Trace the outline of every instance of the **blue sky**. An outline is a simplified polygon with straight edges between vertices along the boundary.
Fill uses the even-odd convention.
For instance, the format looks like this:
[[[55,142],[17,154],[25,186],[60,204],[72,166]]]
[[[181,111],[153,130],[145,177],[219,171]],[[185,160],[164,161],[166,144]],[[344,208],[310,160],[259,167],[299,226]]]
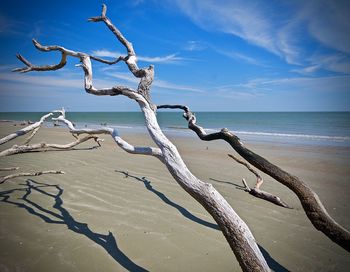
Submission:
[[[119,0],[115,1],[104,1],[108,7],[107,15],[133,44],[141,66],[155,65],[155,80],[152,90],[153,101],[157,104],[185,104],[197,111],[350,111],[350,1],[310,1],[186,0]],[[14,54],[20,53],[35,64],[52,64],[59,61],[60,54],[37,52],[30,40],[35,38],[45,45],[54,44],[106,58],[125,54],[125,50],[103,23],[88,23],[87,18],[100,15],[102,1],[12,1],[0,2],[0,111],[49,111],[63,106],[71,111],[134,111],[139,109],[134,102],[122,97],[98,97],[86,94],[83,88],[83,71],[74,65],[79,61],[73,57],[62,70],[51,72],[32,72],[24,74],[12,73],[12,68],[23,67]],[[123,63],[109,66],[93,62],[95,87],[106,87],[120,84],[136,87],[137,83]]]

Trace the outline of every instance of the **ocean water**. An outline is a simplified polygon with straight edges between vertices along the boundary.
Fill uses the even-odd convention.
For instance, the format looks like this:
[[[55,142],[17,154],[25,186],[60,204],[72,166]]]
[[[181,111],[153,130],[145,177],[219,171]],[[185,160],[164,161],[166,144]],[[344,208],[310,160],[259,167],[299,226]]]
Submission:
[[[217,131],[225,127],[232,131],[244,141],[257,142],[267,142],[279,144],[304,145],[339,146],[350,147],[350,112],[198,112],[196,115],[198,124],[205,128],[209,132]],[[74,122],[78,126],[98,127],[102,125],[106,125],[117,128],[121,131],[133,131],[138,132],[145,131],[143,115],[139,112],[67,112],[67,118]],[[182,116],[182,112],[158,112],[157,115],[160,125],[165,133],[190,137],[195,135],[193,132],[187,129],[187,122]],[[37,120],[46,113],[34,112],[8,112],[4,113],[0,113],[0,120]]]

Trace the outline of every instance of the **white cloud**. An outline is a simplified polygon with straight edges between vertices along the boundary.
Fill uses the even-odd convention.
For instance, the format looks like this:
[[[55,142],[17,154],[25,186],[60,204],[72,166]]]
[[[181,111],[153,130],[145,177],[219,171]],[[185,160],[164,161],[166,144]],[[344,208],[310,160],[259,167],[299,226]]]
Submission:
[[[102,49],[103,50],[96,50],[92,51],[92,55],[96,56],[97,57],[102,57],[117,58],[122,55],[124,55],[118,52],[114,52]]]
[[[262,13],[263,5],[249,4],[250,2],[238,0],[239,1],[225,1],[203,0],[195,0],[191,1],[177,0],[176,2],[182,11],[187,15],[197,24],[203,28],[212,31],[219,31],[229,33],[238,36],[252,44],[257,45],[275,54],[279,54],[278,49],[274,43],[271,31],[273,27],[267,17]]]
[[[199,51],[204,50],[207,46],[203,43],[199,41],[194,40],[190,40],[188,41],[187,41],[185,46],[184,49],[188,51]]]
[[[309,66],[301,69],[293,69],[292,72],[294,72],[304,75],[308,75],[312,74],[320,69],[320,66],[318,65],[311,65],[313,66]]]
[[[179,57],[175,54],[169,54],[171,55],[163,56],[150,57],[146,56],[137,56],[137,60],[152,63],[177,63],[183,60],[183,58]],[[92,55],[99,57],[105,57],[116,58],[122,55],[126,55],[118,52],[114,52],[107,50],[96,50],[92,52]]]
[[[348,91],[350,87],[350,76],[328,76],[324,77],[288,77],[272,79],[264,78],[260,78],[254,79],[242,84],[237,84],[236,86],[247,90],[264,91],[269,90],[269,91],[273,90],[275,92],[282,92],[286,91],[293,92],[299,91],[316,92],[333,92],[334,90],[341,91]]]
[[[58,89],[62,88],[83,89],[84,83],[81,75],[78,77],[76,73],[72,73],[66,72],[64,76],[58,75],[53,75],[55,76],[40,74],[26,74],[6,72],[0,72],[0,80],[3,86],[3,82],[10,82],[20,84],[25,84],[32,85],[40,87],[54,87]],[[94,83],[98,88],[107,87],[115,86],[115,82],[107,80],[94,79]]]
[[[161,57],[153,57],[141,56],[137,58],[141,61],[143,61],[153,63],[175,63],[180,61],[184,59],[180,57],[175,56],[177,55],[176,54],[173,54],[169,55]]]
[[[314,55],[308,59],[309,64],[311,65],[300,69],[294,69],[291,71],[306,75],[309,74],[313,74],[321,69],[338,73],[346,74],[350,74],[350,58],[344,55],[345,54],[340,54],[324,55],[316,54]]]
[[[243,54],[231,51],[226,51],[221,49],[215,48],[214,49],[215,51],[221,54],[230,58],[242,60],[248,63],[259,66],[263,66],[263,64],[256,59]]]
[[[192,21],[205,30],[210,31],[230,33],[241,38],[251,44],[257,46],[283,58],[289,64],[305,67],[295,70],[304,73],[317,71],[315,64],[309,60],[311,55],[318,49],[331,50],[335,53],[341,52],[347,56],[350,52],[350,26],[348,17],[350,13],[350,1],[328,1],[324,0],[314,1],[300,1],[273,3],[267,5],[265,1],[223,0],[177,0],[175,2],[182,12],[192,19]],[[348,70],[348,63],[340,60],[328,65],[321,65],[320,69],[343,73]],[[246,60],[254,64],[247,55]],[[241,58],[238,51],[235,58]],[[314,46],[315,40],[318,44]],[[241,59],[245,58],[243,54]]]
[[[183,85],[175,84],[167,81],[156,79],[155,80],[153,86],[166,89],[173,90],[185,91],[201,93],[204,92],[204,91],[195,87]]]
[[[163,88],[161,89],[175,90],[182,91],[195,92],[199,93],[204,91],[195,87],[177,84],[166,81],[165,80],[155,79],[152,85],[154,87]],[[120,79],[126,82],[139,84],[139,80],[129,73],[115,72],[114,73],[110,72],[106,72],[106,75],[116,78]]]

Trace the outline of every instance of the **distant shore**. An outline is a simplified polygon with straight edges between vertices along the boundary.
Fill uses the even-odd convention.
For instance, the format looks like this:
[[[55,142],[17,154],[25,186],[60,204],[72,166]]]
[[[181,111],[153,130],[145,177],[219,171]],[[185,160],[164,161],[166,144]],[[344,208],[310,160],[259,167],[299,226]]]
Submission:
[[[49,175],[9,180],[0,185],[0,271],[124,271],[128,270],[171,271],[240,271],[238,263],[223,236],[208,213],[175,182],[161,162],[152,157],[128,154],[116,146],[107,134],[101,148],[93,148],[94,142],[84,144],[71,151],[57,151],[9,156],[0,159],[0,168],[19,166],[18,172],[46,170],[64,170],[65,175]],[[169,137],[176,145],[189,169],[199,178],[214,185],[250,227],[270,266],[275,271],[347,271],[350,261],[348,254],[315,229],[308,220],[298,200],[291,191],[265,175],[263,189],[279,196],[295,209],[290,210],[281,208],[253,197],[236,187],[244,177],[251,186],[256,182],[253,175],[226,155],[235,152],[223,141],[204,142],[195,137],[183,137],[179,134],[169,133]],[[278,145],[270,143],[253,143],[241,137],[242,141],[253,150],[306,182],[317,192],[331,215],[346,228],[350,229],[349,176],[350,147],[328,146]],[[42,127],[31,142],[64,143],[75,141],[66,128]],[[134,145],[154,145],[147,134],[124,129],[121,136]],[[0,138],[20,128],[9,122],[0,122]],[[23,137],[4,145],[1,149],[25,142]]]

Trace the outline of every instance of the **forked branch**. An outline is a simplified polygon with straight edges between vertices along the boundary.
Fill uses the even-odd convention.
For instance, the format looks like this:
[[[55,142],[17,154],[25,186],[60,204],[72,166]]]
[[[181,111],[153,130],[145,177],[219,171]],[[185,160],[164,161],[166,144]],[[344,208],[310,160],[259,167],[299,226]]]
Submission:
[[[237,162],[243,165],[251,172],[255,175],[257,180],[255,185],[254,188],[250,188],[243,177],[242,182],[243,184],[245,189],[244,190],[253,196],[267,201],[282,207],[292,209],[292,207],[290,206],[279,197],[268,192],[261,190],[260,189],[260,188],[263,183],[263,179],[259,174],[259,173],[252,168],[249,164],[242,160],[230,154],[227,155]]]
[[[29,142],[31,138],[32,138],[43,123],[47,118],[53,115],[53,113],[49,113],[41,117],[41,119],[37,122],[19,130],[14,133],[12,133],[0,139],[0,145],[5,143],[18,137],[26,134],[32,131],[34,132],[32,134],[26,142]]]

